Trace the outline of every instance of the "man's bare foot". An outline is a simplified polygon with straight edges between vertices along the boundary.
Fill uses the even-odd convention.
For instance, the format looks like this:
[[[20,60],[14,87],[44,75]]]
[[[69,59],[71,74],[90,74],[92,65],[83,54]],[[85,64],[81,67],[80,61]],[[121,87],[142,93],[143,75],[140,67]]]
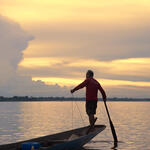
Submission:
[[[91,125],[90,126],[86,133],[87,134],[90,132],[94,131],[94,126],[97,119],[97,117],[95,117],[94,120],[93,124]]]
[[[93,126],[94,126],[97,119],[97,116],[96,118],[95,116],[94,121],[92,125]]]

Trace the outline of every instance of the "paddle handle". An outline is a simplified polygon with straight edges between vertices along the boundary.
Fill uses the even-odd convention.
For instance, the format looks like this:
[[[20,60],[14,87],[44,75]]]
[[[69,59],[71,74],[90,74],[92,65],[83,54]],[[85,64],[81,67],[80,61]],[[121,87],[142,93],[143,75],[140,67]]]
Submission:
[[[104,103],[108,117],[111,129],[114,140],[114,142],[118,142],[118,141],[115,129],[110,117],[110,116],[106,102],[105,100]]]
[[[105,100],[104,103],[106,110],[109,120],[110,122],[111,120],[110,116],[106,102]]]

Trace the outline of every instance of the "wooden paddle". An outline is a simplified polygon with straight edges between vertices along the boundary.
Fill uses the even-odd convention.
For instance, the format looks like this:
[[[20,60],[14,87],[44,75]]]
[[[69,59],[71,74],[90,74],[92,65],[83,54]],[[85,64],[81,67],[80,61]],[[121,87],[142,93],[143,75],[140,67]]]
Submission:
[[[106,101],[104,101],[104,103],[106,110],[108,116],[111,129],[114,140],[114,147],[112,148],[116,148],[118,145],[118,143],[117,145],[118,141],[115,129],[110,117],[110,116],[106,103]]]

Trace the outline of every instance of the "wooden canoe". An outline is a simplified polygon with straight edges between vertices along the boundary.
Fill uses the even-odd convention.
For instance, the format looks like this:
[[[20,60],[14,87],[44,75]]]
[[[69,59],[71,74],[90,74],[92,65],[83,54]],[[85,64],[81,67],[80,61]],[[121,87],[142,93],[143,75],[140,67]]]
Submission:
[[[104,125],[96,125],[91,129],[89,131],[89,126],[84,127],[71,130],[55,134],[32,139],[15,143],[8,144],[2,145],[0,145],[0,150],[21,150],[21,144],[25,143],[26,142],[37,142],[41,144],[41,146],[40,150],[76,150],[80,148],[87,143],[98,134],[106,128],[106,126]]]

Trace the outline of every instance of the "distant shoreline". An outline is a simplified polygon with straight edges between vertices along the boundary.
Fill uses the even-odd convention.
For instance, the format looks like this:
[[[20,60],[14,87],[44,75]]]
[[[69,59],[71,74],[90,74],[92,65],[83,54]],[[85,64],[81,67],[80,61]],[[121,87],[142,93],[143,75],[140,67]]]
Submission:
[[[36,97],[20,96],[6,97],[0,96],[0,102],[31,102],[36,101],[34,102],[38,101],[42,102],[43,101],[85,101],[85,98],[83,97]],[[108,98],[108,101],[121,102],[121,101],[124,102],[150,102],[150,98],[118,98],[114,97],[116,98]],[[102,99],[100,98],[99,100],[101,101]]]

